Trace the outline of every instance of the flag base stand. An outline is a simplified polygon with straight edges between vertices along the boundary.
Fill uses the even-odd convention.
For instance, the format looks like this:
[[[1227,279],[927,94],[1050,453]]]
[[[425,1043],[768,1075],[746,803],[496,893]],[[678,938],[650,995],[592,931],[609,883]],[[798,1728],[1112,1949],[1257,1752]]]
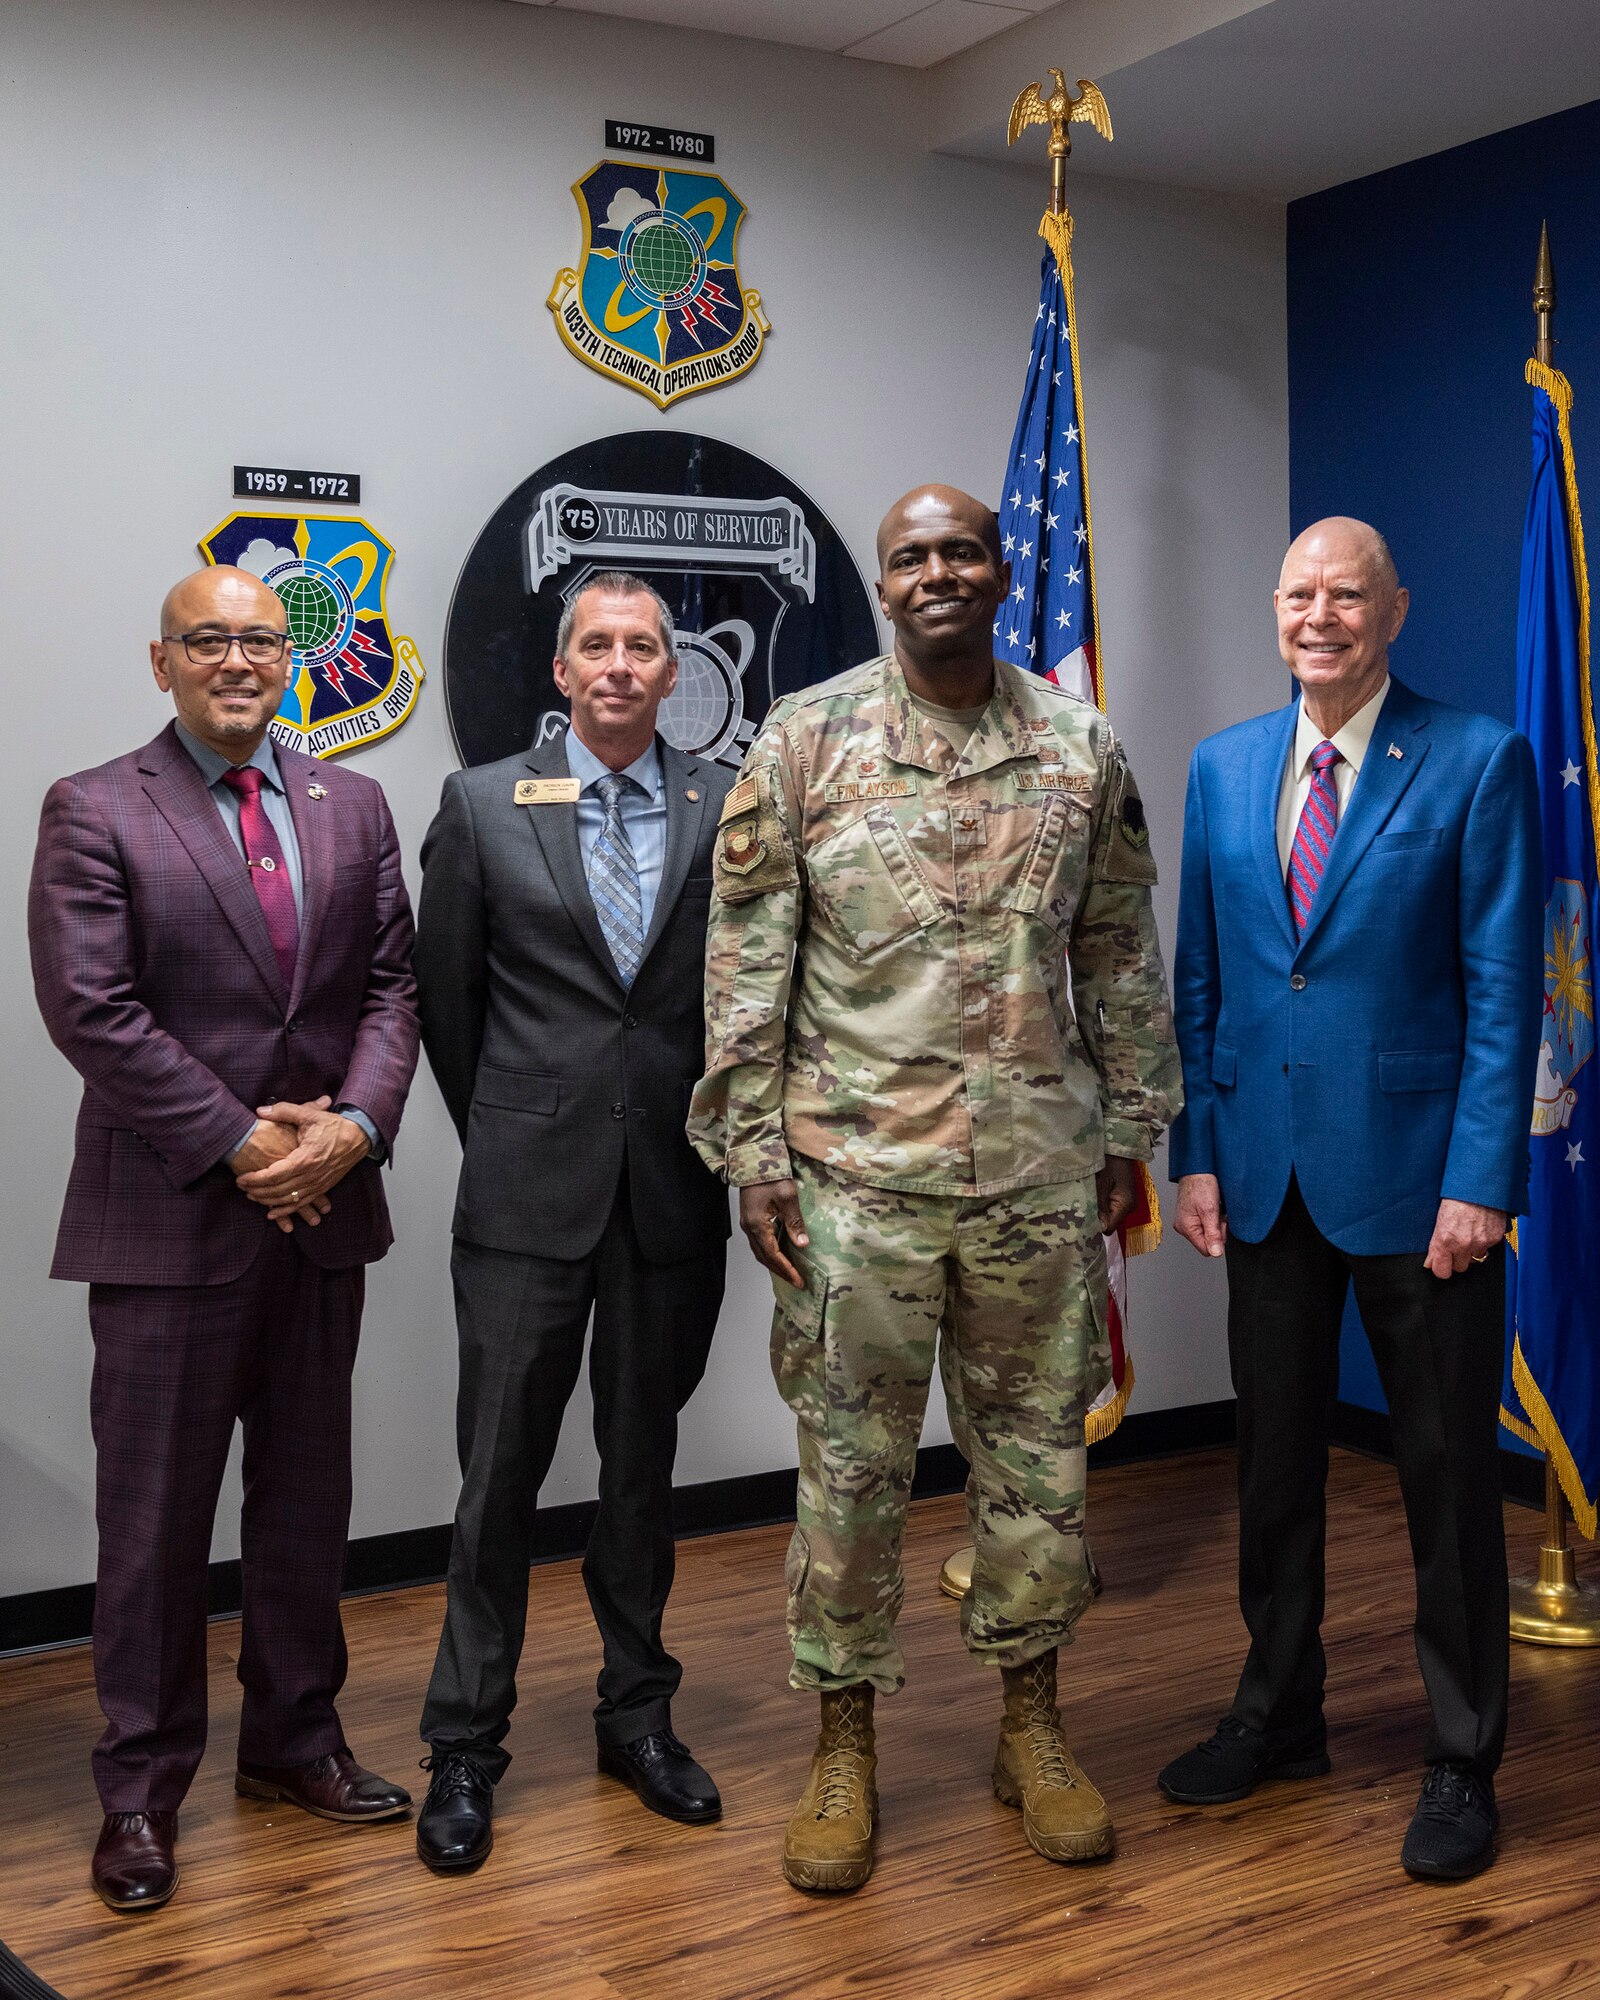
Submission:
[[[954,1600],[960,1601],[971,1588],[975,1549],[970,1545],[958,1549],[949,1556],[941,1567],[938,1583],[940,1593]],[[1089,1546],[1085,1542],[1085,1553],[1093,1596],[1097,1598],[1105,1588],[1102,1577]]]
[[[1540,1549],[1537,1577],[1511,1584],[1509,1632],[1512,1638],[1530,1644],[1569,1647],[1600,1647],[1600,1589],[1578,1578],[1574,1553],[1568,1544],[1568,1509],[1557,1478],[1546,1456],[1546,1536]]]
[[[975,1553],[975,1547],[968,1545],[953,1552],[942,1565],[938,1582],[939,1591],[947,1597],[960,1601],[971,1587]]]

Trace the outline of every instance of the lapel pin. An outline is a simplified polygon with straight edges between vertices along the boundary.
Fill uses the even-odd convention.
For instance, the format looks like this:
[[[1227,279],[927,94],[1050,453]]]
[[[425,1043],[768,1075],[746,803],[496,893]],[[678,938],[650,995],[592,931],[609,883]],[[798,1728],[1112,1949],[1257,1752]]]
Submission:
[[[686,799],[690,802],[698,802],[700,797],[699,791],[691,787],[686,789],[685,794]]]
[[[1395,743],[1391,742],[1387,751],[1387,755],[1397,760],[1403,760],[1403,752]]]
[[[320,801],[327,796],[327,788],[320,784],[314,783],[308,786],[308,795],[311,799]]]

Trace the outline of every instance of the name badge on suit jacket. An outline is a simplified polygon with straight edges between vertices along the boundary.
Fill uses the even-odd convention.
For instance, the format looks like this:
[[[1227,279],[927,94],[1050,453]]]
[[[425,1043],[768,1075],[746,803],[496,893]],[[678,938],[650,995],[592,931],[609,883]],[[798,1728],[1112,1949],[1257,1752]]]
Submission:
[[[521,807],[560,803],[569,804],[576,803],[580,796],[581,784],[577,778],[552,777],[516,781],[513,802]]]

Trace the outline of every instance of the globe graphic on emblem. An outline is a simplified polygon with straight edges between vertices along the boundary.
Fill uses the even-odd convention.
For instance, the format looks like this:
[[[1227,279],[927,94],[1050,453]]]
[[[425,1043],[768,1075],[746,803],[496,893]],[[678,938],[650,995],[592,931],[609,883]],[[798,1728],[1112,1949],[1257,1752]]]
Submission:
[[[671,746],[692,755],[715,757],[732,742],[743,718],[743,672],[754,650],[754,633],[743,620],[728,620],[708,634],[677,632],[678,681],[672,693],[663,700],[658,716],[658,731]],[[732,639],[732,650],[724,648],[722,634]]]
[[[704,270],[704,248],[691,226],[677,218],[658,211],[640,219],[629,230],[620,247],[620,260],[631,288],[641,297],[654,299],[668,305],[696,292]]]
[[[344,610],[338,595],[328,582],[314,574],[298,574],[286,578],[274,587],[285,607],[292,645],[298,653],[315,653],[328,647],[339,635],[344,619]]]

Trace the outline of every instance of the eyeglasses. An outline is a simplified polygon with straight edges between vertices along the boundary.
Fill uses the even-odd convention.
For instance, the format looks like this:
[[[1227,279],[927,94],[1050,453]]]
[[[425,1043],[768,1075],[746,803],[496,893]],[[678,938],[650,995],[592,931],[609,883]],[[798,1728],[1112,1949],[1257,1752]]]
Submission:
[[[163,635],[163,643],[181,644],[189,661],[194,664],[211,666],[223,664],[236,644],[246,664],[261,666],[278,664],[291,641],[288,633],[268,630],[254,630],[242,633],[203,631]]]

